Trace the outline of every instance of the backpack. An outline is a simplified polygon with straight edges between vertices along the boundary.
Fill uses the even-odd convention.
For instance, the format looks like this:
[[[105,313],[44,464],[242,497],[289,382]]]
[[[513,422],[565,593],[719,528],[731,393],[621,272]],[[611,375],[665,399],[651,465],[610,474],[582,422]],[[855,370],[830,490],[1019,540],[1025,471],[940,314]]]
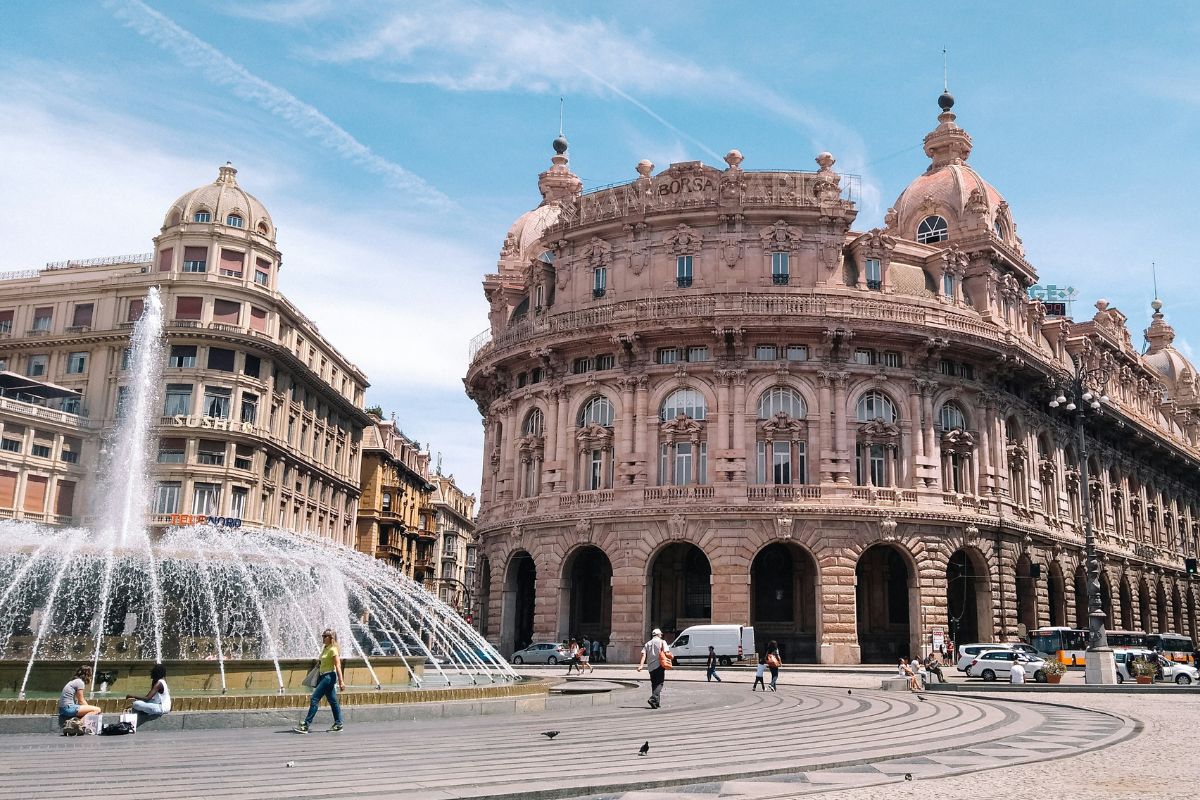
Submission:
[[[137,731],[130,722],[124,722],[112,723],[104,726],[101,731],[101,735],[124,735],[133,734]]]
[[[64,736],[78,736],[86,734],[86,730],[81,719],[77,717],[73,717],[64,722],[62,728]]]

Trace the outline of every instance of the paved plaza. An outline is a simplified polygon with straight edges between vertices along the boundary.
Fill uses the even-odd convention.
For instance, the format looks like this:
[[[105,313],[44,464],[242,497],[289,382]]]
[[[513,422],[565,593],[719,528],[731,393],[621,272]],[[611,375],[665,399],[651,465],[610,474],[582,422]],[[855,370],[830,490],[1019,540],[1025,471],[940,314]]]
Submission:
[[[553,708],[540,712],[350,724],[342,734],[324,733],[330,715],[324,710],[307,738],[288,732],[292,719],[281,716],[277,728],[145,732],[133,737],[69,739],[47,735],[0,736],[0,798],[116,797],[133,798],[342,798],[571,797],[687,800],[702,797],[892,797],[906,780],[936,788],[937,796],[997,796],[1000,784],[1050,797],[1133,797],[1189,779],[1198,755],[1186,731],[1200,704],[1200,694],[1029,695],[912,694],[877,691],[880,676],[860,673],[784,672],[778,693],[749,692],[750,673],[729,670],[724,683],[706,683],[701,672],[681,669],[670,677],[660,712],[645,708],[645,685],[613,692],[606,703],[586,708]],[[597,671],[604,678],[632,677],[633,670]],[[547,730],[561,731],[552,742],[540,734]],[[637,753],[646,739],[652,744],[647,756]]]

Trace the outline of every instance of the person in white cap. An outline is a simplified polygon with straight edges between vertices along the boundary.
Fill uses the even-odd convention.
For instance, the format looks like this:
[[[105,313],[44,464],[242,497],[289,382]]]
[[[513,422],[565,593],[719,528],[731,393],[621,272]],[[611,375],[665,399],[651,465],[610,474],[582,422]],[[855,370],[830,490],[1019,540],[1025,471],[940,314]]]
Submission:
[[[652,637],[643,647],[641,659],[637,669],[639,672],[648,665],[651,685],[651,694],[648,701],[651,708],[656,709],[660,707],[662,687],[665,680],[665,669],[664,662],[669,663],[671,658],[669,648],[663,639],[661,629],[655,628],[652,632]]]

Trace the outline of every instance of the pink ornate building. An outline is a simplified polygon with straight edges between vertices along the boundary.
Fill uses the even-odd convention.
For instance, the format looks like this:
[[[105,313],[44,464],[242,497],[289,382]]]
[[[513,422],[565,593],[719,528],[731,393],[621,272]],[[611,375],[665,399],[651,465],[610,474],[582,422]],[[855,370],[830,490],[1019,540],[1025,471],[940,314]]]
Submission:
[[[1196,633],[1196,588],[1184,570],[1200,536],[1200,399],[1195,370],[1171,345],[1173,334],[1156,303],[1145,355],[1134,346],[1121,312],[1101,301],[1093,318],[1078,322],[1051,316],[1027,291],[1037,281],[1003,197],[967,164],[973,139],[955,123],[952,97],[944,94],[937,126],[923,141],[931,166],[901,193],[881,229],[855,231],[854,177],[835,173],[833,155],[820,153],[817,172],[747,170],[735,149],[722,169],[687,161],[658,172],[645,160],[629,182],[584,193],[559,138],[550,169],[539,176],[542,204],[518,218],[503,243],[497,272],[484,278],[491,328],[474,341],[466,385],[484,417],[485,457],[479,525],[486,633],[507,652],[520,642],[585,635],[607,639],[611,658],[630,659],[653,626],[674,629],[705,622],[752,623],[761,639],[778,639],[788,660],[842,663],[889,661],[927,646],[935,627],[960,642],[1006,638],[1043,624],[1086,626],[1080,502],[1090,502],[1102,558],[1102,590],[1110,627]],[[1071,417],[1047,406],[1076,362],[1108,371],[1107,402],[1087,419],[1091,485],[1081,492]]]

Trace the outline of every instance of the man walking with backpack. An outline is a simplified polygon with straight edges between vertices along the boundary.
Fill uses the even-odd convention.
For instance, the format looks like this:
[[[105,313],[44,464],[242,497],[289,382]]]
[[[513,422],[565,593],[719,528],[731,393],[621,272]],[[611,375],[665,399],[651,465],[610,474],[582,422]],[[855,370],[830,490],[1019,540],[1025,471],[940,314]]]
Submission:
[[[657,710],[660,706],[662,687],[665,680],[665,670],[671,668],[671,655],[668,646],[662,637],[662,631],[656,627],[652,632],[652,637],[643,647],[640,663],[637,668],[639,672],[649,665],[649,671],[651,686],[651,693],[648,701],[650,708]]]

